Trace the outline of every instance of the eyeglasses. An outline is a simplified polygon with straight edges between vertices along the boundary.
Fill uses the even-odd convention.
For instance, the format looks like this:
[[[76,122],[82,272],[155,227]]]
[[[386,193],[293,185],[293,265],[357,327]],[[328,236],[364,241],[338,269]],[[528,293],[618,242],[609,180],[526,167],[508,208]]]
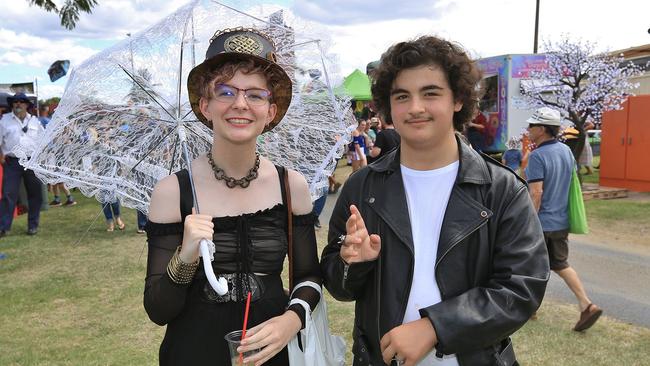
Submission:
[[[258,88],[241,89],[227,84],[216,84],[214,90],[215,100],[224,103],[234,103],[240,91],[244,94],[245,99],[249,105],[263,105],[270,101],[271,93],[269,90]]]
[[[536,124],[529,124],[528,127],[528,129],[535,127],[540,127],[540,125]]]
[[[23,100],[15,100],[11,103],[15,104],[20,103],[24,104],[28,104],[30,102]]]

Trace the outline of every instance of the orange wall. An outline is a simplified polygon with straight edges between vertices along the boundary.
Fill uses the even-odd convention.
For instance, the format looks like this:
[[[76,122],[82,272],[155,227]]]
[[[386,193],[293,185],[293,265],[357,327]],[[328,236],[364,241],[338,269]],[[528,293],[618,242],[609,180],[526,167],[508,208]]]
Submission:
[[[635,191],[650,191],[650,95],[631,96],[620,111],[609,111],[603,114],[602,129],[600,170],[600,185],[607,186],[625,188]]]

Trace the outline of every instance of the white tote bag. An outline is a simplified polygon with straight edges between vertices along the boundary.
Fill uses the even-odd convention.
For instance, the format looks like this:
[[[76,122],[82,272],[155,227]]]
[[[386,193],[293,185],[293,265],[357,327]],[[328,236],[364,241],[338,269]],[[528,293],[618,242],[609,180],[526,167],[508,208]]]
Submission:
[[[312,287],[320,293],[320,300],[313,312],[311,310],[309,304],[300,299],[292,299],[290,304],[300,304],[305,310],[306,317],[305,322],[305,328],[300,331],[296,336],[292,338],[288,345],[289,361],[290,366],[341,366],[345,365],[345,360],[346,344],[342,337],[332,335],[329,330],[327,307],[325,299],[323,295],[321,286],[311,281],[306,281],[298,284],[293,291],[301,287],[306,286]],[[300,336],[303,350],[299,349],[298,338]]]

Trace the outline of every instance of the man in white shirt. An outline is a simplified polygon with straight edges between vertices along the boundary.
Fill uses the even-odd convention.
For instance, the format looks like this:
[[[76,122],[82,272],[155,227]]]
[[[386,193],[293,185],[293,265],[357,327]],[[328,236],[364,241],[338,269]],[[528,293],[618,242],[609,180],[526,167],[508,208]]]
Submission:
[[[541,227],[524,182],[510,170],[462,142],[457,134],[474,114],[481,74],[460,45],[431,36],[423,36],[416,40],[395,44],[384,53],[374,74],[372,89],[374,104],[382,116],[390,116],[401,139],[401,145],[383,158],[351,175],[342,190],[330,220],[328,244],[320,257],[324,284],[336,299],[356,302],[353,335],[354,365],[457,366],[493,365],[510,366],[517,364],[510,336],[526,322],[541,303],[549,276],[549,263]]]
[[[3,166],[2,195],[0,202],[0,237],[5,236],[12,226],[13,215],[18,197],[21,179],[24,180],[28,198],[28,235],[35,235],[38,229],[40,210],[43,198],[41,181],[37,178],[32,170],[26,170],[20,165],[15,153],[18,146],[29,155],[33,152],[36,141],[41,138],[44,131],[42,124],[37,117],[28,113],[28,109],[32,106],[30,99],[23,93],[17,93],[12,97],[6,98],[13,111],[4,115],[0,121],[0,162]]]

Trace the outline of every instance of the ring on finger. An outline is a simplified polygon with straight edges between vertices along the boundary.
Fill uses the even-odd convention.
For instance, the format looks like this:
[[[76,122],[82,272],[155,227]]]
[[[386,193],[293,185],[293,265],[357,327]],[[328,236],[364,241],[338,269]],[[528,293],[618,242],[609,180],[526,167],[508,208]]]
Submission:
[[[341,245],[345,245],[346,236],[348,235],[344,234],[343,234],[338,237],[338,244]]]

